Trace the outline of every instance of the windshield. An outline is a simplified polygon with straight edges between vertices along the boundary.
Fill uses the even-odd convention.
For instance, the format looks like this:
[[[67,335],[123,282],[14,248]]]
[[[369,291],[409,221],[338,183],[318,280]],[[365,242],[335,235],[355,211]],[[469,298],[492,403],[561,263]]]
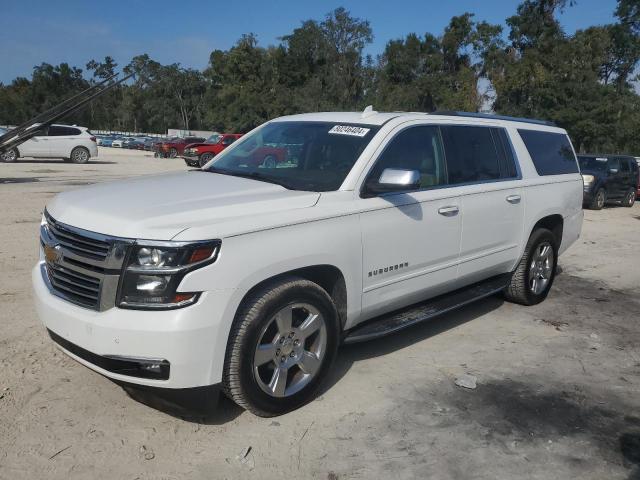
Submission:
[[[592,157],[578,156],[578,160],[581,170],[595,170],[602,171],[606,170],[607,164],[607,157]]]
[[[207,138],[205,142],[205,143],[210,144],[214,144],[218,143],[220,139],[220,135],[218,134],[214,134]]]
[[[291,190],[316,191],[332,191],[338,189],[362,152],[379,128],[369,125],[351,125],[322,122],[273,122],[238,140],[233,147],[222,152],[205,171],[209,172],[248,177],[281,185]]]

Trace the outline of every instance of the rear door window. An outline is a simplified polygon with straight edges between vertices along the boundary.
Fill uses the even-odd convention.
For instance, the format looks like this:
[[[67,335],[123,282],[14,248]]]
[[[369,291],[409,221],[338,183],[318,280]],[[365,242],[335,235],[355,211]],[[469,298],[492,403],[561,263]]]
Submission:
[[[497,180],[501,178],[500,160],[492,132],[493,128],[472,126],[455,125],[441,127],[445,149],[449,183],[453,185],[458,184]],[[507,154],[503,149],[502,156]]]
[[[540,176],[564,174],[578,173],[578,168],[577,161],[569,140],[566,134],[533,130],[517,129],[531,157],[537,172]]]
[[[493,128],[492,131],[498,155],[500,166],[501,178],[508,179],[518,177],[518,170],[516,166],[516,161],[511,144],[506,131],[504,128]]]

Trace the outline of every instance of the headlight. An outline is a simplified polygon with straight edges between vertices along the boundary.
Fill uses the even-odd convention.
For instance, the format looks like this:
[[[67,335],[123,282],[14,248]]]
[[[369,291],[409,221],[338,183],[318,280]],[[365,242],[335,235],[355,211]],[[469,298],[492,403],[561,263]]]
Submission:
[[[195,153],[198,153],[199,152],[198,148],[194,148],[191,150]]]
[[[594,182],[595,178],[593,175],[583,174],[582,176],[583,180],[583,184],[586,186],[589,185]]]
[[[118,297],[118,306],[122,308],[149,309],[170,309],[183,307],[194,303],[198,298],[200,292],[191,292],[185,293],[176,291],[181,281],[188,272],[212,263],[216,260],[220,246],[220,240],[190,243],[170,242],[147,242],[135,245],[129,255]]]

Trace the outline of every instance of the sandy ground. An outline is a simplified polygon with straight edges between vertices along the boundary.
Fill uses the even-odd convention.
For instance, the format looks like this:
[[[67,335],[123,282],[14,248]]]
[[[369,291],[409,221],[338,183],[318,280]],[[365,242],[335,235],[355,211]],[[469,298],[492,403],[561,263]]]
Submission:
[[[96,161],[81,166],[52,161],[33,161],[0,165],[0,200],[3,208],[0,235],[0,435],[0,479],[71,478],[115,479],[319,478],[556,479],[640,479],[640,255],[640,206],[586,212],[583,236],[560,260],[562,270],[546,303],[528,308],[509,304],[494,296],[440,319],[381,340],[342,348],[330,380],[318,399],[300,410],[275,419],[257,419],[223,398],[215,409],[206,406],[206,392],[175,396],[159,393],[126,392],[122,387],[72,361],[54,347],[37,318],[31,300],[30,271],[37,258],[37,229],[42,209],[55,193],[80,185],[134,175],[186,168],[180,160],[156,159],[142,153],[104,149]],[[455,386],[455,377],[467,373],[478,377],[475,391]]]

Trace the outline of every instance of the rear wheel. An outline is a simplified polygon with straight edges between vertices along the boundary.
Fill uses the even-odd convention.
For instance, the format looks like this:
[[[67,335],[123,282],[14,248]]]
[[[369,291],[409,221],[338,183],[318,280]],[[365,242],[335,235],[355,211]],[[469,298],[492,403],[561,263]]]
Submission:
[[[177,155],[177,149],[173,148],[171,148],[169,152],[169,157],[171,158],[175,158]]]
[[[71,160],[73,163],[80,164],[86,163],[90,157],[89,150],[84,147],[75,147],[71,153]]]
[[[313,282],[297,277],[286,277],[263,287],[244,302],[237,315],[231,330],[226,354],[223,377],[224,392],[239,405],[259,416],[274,416],[296,409],[311,400],[329,371],[337,351],[339,330],[337,310],[327,292]]]
[[[199,161],[199,166],[202,167],[207,163],[213,158],[213,155],[210,153],[204,153],[200,156]]]
[[[12,148],[3,154],[1,158],[4,162],[11,163],[15,162],[19,157],[19,154],[16,148]]]
[[[636,198],[636,190],[634,189],[630,189],[625,196],[622,202],[622,206],[629,208],[633,206],[635,202]]]
[[[532,233],[526,246],[524,254],[513,275],[508,286],[505,291],[506,300],[525,305],[532,305],[542,302],[547,296],[555,277],[557,262],[557,240],[551,231],[540,227]]]
[[[596,210],[600,210],[603,208],[606,201],[606,193],[604,189],[600,188],[596,193],[593,198],[589,206],[590,209]]]

